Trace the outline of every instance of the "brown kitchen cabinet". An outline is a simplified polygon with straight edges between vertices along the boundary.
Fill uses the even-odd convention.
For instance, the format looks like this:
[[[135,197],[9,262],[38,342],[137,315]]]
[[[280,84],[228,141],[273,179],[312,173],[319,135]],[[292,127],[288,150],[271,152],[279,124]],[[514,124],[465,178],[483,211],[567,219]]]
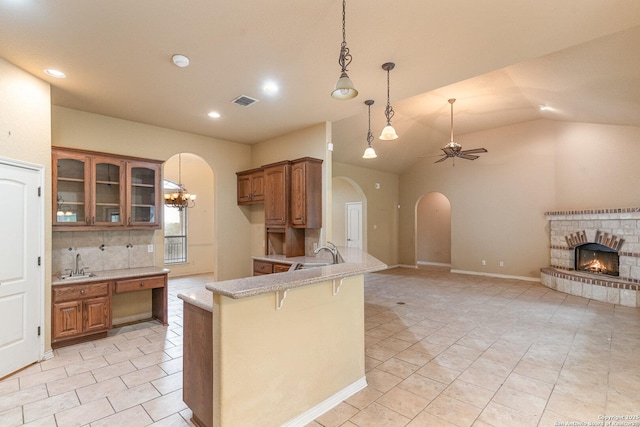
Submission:
[[[260,168],[239,172],[237,172],[237,205],[247,205],[259,203],[263,203],[265,194],[264,189],[264,172],[262,168]]]
[[[137,159],[107,154],[64,148],[53,148],[52,153],[52,180],[53,226],[56,231],[123,228],[160,228],[159,216],[161,203],[160,171],[161,163],[157,161]]]
[[[253,260],[253,275],[255,276],[269,274],[286,272],[290,269],[291,265],[290,264],[286,264],[261,260]]]
[[[104,337],[111,326],[110,283],[106,282],[53,286],[52,297],[52,343],[55,344],[65,340],[83,337],[94,334],[100,334]]]
[[[282,161],[284,162],[275,163],[264,167],[265,202],[265,226],[280,226],[284,227],[288,223],[289,211],[290,189],[290,181],[291,161]]]
[[[167,274],[154,274],[149,276],[131,277],[124,277],[111,280],[89,282],[75,281],[69,284],[56,284],[52,286],[52,346],[57,347],[104,337],[114,326],[112,322],[112,294],[145,290],[151,290],[152,306],[152,318],[158,321],[164,325],[168,325],[168,311]]]
[[[307,157],[292,161],[291,170],[291,226],[297,228],[321,228],[322,224],[322,160]]]

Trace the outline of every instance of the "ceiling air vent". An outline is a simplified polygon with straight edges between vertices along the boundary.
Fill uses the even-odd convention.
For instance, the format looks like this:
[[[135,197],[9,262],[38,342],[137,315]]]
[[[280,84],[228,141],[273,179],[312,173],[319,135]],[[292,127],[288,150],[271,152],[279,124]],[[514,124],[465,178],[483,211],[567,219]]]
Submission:
[[[243,107],[247,107],[259,101],[259,100],[250,97],[245,95],[242,95],[230,101],[233,103],[239,105]]]

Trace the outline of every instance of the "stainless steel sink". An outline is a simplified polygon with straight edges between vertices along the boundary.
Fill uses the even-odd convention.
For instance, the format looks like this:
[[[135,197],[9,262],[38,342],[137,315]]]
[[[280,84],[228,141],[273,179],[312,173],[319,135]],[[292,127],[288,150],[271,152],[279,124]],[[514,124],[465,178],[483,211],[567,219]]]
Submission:
[[[94,277],[96,276],[95,274],[90,272],[85,272],[87,273],[77,274],[62,274],[58,276],[60,280],[73,279],[77,279]]]
[[[312,268],[328,266],[333,264],[329,262],[309,262],[307,263],[297,263],[293,264],[289,271],[308,269]]]

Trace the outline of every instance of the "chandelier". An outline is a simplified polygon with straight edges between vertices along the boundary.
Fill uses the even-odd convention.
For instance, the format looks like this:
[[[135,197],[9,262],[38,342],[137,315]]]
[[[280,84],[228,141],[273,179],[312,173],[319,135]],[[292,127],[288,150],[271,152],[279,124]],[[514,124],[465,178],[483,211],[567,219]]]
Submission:
[[[332,98],[339,100],[344,100],[351,99],[357,96],[358,92],[355,88],[352,81],[347,74],[348,69],[347,68],[352,61],[352,57],[346,43],[345,21],[346,11],[346,0],[343,0],[342,11],[342,40],[338,62],[341,67],[341,74],[331,94]]]
[[[179,154],[179,180],[177,186],[177,188],[170,192],[164,194],[164,201],[165,205],[176,208],[181,211],[185,208],[191,208],[195,206],[196,194],[190,194],[181,182],[181,154]]]

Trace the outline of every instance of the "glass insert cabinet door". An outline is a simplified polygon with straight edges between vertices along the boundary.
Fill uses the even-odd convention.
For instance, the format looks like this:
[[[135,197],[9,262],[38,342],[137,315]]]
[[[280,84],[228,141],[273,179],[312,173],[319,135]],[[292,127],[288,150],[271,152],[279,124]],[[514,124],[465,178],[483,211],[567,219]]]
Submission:
[[[128,201],[128,212],[127,225],[159,225],[159,212],[156,207],[160,206],[160,165],[156,165],[142,162],[127,162],[127,176],[129,200]]]
[[[91,218],[91,224],[96,224],[110,226],[118,226],[124,224],[124,202],[125,188],[123,184],[125,173],[124,162],[114,159],[96,157],[93,161],[93,185],[94,193],[93,212]]]
[[[54,195],[54,224],[69,225],[88,225],[90,221],[89,197],[90,193],[90,161],[89,157],[79,154],[64,154],[54,153],[54,174],[53,185],[55,186]]]

